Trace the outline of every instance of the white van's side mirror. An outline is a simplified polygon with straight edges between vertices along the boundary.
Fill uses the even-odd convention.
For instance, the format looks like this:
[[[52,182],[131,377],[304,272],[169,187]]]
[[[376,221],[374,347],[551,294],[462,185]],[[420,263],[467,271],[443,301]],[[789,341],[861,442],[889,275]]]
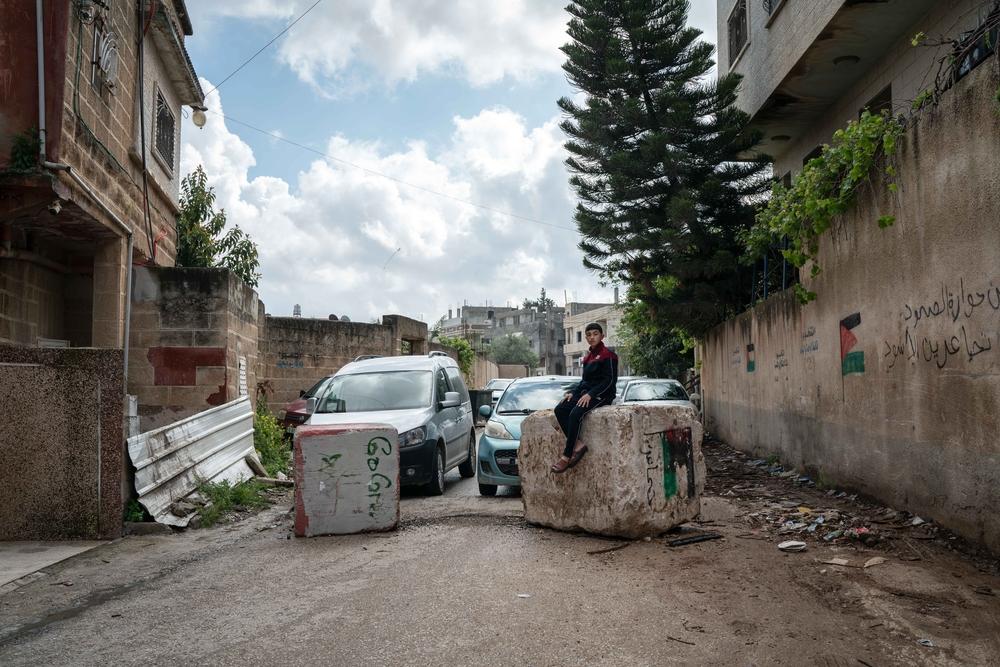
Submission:
[[[440,403],[442,408],[447,408],[459,406],[461,403],[460,393],[456,392],[450,391],[445,393],[444,398]]]
[[[306,400],[306,410],[307,414],[313,414],[316,412],[317,406],[318,401],[316,397],[311,397]]]

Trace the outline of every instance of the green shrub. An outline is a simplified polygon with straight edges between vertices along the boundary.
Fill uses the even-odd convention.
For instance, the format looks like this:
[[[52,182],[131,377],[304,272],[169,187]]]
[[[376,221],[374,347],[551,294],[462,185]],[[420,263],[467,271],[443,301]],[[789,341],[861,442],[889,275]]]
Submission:
[[[279,472],[289,473],[290,468],[290,450],[284,438],[284,432],[277,420],[270,414],[263,400],[259,400],[254,418],[254,445],[262,463],[270,476],[274,476]]]
[[[208,527],[215,524],[224,512],[234,509],[248,509],[266,506],[268,501],[264,494],[264,486],[253,480],[232,485],[229,481],[215,482],[203,482],[198,486],[198,490],[210,503],[198,509],[201,517],[201,527]]]

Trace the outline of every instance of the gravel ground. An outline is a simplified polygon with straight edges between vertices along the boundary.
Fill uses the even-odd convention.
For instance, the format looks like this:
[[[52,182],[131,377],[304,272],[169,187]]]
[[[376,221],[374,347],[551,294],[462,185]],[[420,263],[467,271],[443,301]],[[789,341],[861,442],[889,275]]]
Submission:
[[[481,498],[474,482],[449,474],[446,495],[436,498],[404,493],[401,528],[393,533],[302,539],[291,536],[290,496],[281,497],[275,506],[233,523],[173,535],[125,538],[47,569],[42,576],[0,597],[0,665],[156,664],[320,664],[633,665],[697,664],[730,665],[1000,665],[1000,581],[994,560],[936,528],[850,496],[817,489],[714,442],[705,446],[710,481],[700,520],[685,527],[682,536],[714,531],[722,538],[670,549],[671,534],[647,541],[626,542],[552,531],[524,524],[518,494]],[[776,545],[791,538],[808,544],[805,552],[783,553]],[[847,565],[823,563],[834,558],[846,559]],[[864,568],[875,557],[886,561]],[[868,528],[847,536],[849,528]]]

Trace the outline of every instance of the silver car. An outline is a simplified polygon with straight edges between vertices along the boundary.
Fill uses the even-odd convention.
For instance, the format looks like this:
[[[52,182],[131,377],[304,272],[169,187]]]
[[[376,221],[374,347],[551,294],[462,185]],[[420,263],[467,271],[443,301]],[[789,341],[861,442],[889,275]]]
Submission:
[[[641,379],[633,379],[626,384],[622,393],[617,400],[621,404],[635,404],[639,403],[650,404],[679,405],[690,407],[697,411],[696,407],[691,401],[685,389],[678,381],[670,379],[656,379],[645,378]]]
[[[444,493],[444,476],[447,471],[457,466],[462,477],[468,478],[475,475],[475,438],[471,399],[456,362],[448,356],[433,353],[428,356],[405,356],[365,359],[347,364],[337,372],[320,396],[309,399],[310,416],[306,424],[315,425],[366,422],[391,424],[399,432],[400,480],[403,486],[422,486],[431,496]]]

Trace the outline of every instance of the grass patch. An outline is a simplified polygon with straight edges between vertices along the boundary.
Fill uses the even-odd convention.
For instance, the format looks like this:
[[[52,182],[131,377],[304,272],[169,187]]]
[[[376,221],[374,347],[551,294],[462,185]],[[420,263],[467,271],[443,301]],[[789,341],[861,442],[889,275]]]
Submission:
[[[198,490],[210,503],[199,509],[201,518],[201,527],[208,527],[216,524],[225,512],[232,510],[261,508],[268,505],[269,501],[265,495],[264,491],[266,487],[253,480],[244,482],[233,485],[226,481],[216,483],[204,482],[198,486]]]
[[[259,400],[254,417],[254,445],[262,464],[272,478],[279,472],[289,473],[291,460],[290,451],[283,430],[277,420],[269,412],[263,400]]]
[[[131,498],[126,504],[124,510],[124,521],[129,522],[141,522],[150,521],[151,517],[142,505],[134,498]]]
[[[780,464],[780,459],[779,455],[775,454],[770,454],[766,460],[769,466],[774,466]]]

